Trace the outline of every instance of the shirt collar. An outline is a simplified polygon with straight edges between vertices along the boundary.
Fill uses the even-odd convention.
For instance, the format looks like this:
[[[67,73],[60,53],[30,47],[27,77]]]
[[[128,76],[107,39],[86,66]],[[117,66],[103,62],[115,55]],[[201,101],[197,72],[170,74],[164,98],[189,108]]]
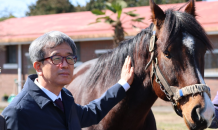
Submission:
[[[39,84],[38,79],[37,77],[34,81],[35,84],[45,93],[48,97],[52,99],[53,103],[56,99],[60,98],[62,100],[61,92],[60,91],[58,96],[57,96],[53,93],[45,88],[41,85]]]

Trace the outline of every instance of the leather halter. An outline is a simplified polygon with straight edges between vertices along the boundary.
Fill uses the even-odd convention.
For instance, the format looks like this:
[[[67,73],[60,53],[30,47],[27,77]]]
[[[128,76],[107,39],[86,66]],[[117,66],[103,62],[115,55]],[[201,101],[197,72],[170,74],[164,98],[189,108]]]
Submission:
[[[153,87],[153,83],[152,83],[154,75],[155,75],[156,79],[156,82],[160,85],[160,89],[165,93],[166,97],[170,100],[175,111],[179,116],[183,117],[182,112],[182,111],[178,109],[177,104],[180,99],[185,96],[193,94],[198,93],[206,92],[211,99],[210,90],[210,89],[207,85],[203,84],[196,84],[188,86],[183,87],[182,89],[178,89],[177,87],[171,86],[169,84],[164,77],[158,65],[158,61],[156,57],[155,59],[154,56],[155,46],[156,28],[154,24],[153,30],[153,34],[150,40],[149,52],[151,53],[151,57],[150,60],[146,66],[145,69],[145,71],[152,62],[152,64],[151,79],[151,83]]]

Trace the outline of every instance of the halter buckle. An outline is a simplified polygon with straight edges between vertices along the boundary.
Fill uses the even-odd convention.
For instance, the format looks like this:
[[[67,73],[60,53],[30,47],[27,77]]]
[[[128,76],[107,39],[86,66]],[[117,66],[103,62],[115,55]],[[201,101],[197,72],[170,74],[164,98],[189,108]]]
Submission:
[[[155,51],[154,50],[154,46],[155,40],[155,35],[153,35],[150,40],[149,52]]]
[[[156,56],[155,61],[157,66],[158,64],[158,60]]]

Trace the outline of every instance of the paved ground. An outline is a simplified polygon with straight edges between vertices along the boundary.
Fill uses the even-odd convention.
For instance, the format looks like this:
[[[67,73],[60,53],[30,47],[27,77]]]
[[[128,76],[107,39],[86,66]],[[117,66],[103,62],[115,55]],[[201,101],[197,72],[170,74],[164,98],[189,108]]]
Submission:
[[[7,102],[0,102],[0,108],[6,108],[4,107],[8,106],[9,103]]]
[[[174,112],[173,108],[170,106],[154,106],[151,108],[153,112]]]

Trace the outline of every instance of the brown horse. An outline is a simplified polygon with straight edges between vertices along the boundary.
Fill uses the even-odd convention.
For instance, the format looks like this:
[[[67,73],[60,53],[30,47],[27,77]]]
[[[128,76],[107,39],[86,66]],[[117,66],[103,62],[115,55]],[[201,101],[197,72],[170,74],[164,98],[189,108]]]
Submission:
[[[156,130],[156,123],[151,108],[158,97],[166,101],[171,101],[177,114],[183,117],[188,128],[192,130],[200,130],[209,126],[214,116],[214,109],[210,99],[210,91],[203,80],[204,70],[204,55],[207,49],[212,50],[211,44],[202,28],[195,18],[195,5],[194,0],[191,0],[186,7],[184,12],[177,10],[169,9],[163,12],[162,9],[151,0],[150,0],[150,4],[152,15],[152,24],[147,28],[143,30],[133,38],[122,42],[119,46],[101,57],[87,62],[75,69],[74,80],[66,87],[71,91],[74,96],[76,103],[84,105],[95,99],[100,97],[108,88],[116,83],[120,79],[121,69],[127,55],[131,56],[132,64],[134,67],[134,80],[125,98],[114,107],[102,120],[99,124],[85,129],[106,130],[136,130],[141,129],[152,130]]]

